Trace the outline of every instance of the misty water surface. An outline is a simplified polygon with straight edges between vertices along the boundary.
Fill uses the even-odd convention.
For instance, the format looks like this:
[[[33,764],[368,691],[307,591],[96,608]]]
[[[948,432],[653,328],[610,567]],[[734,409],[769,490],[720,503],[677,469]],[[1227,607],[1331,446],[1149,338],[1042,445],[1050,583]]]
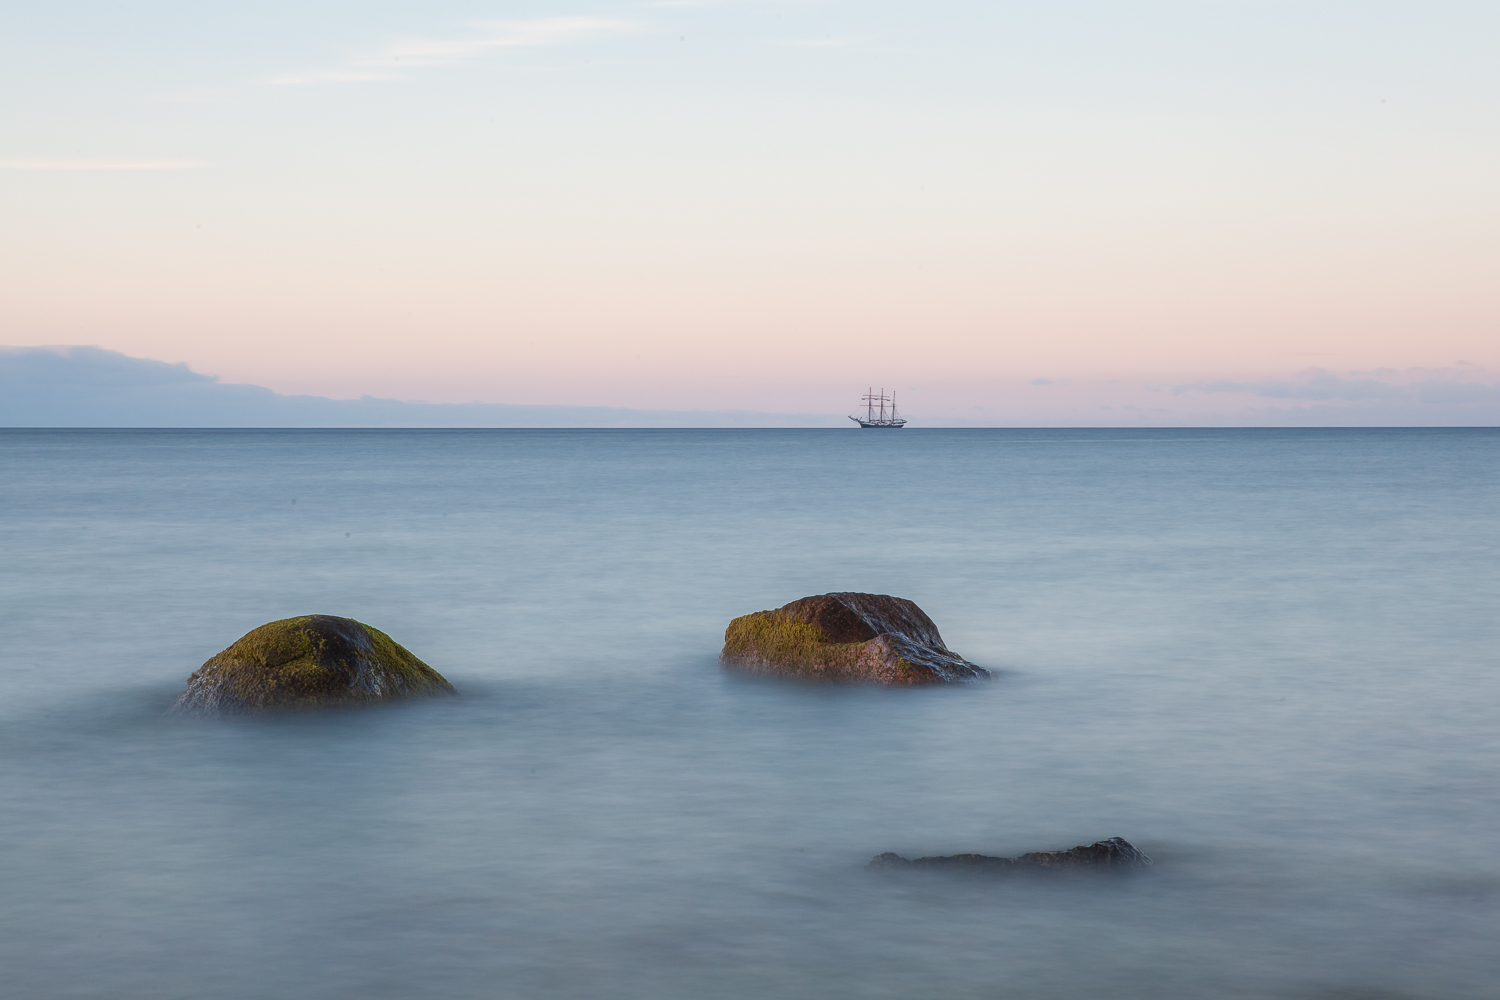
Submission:
[[[855,431],[0,431],[0,641],[0,967],[14,997],[202,998],[510,997],[525,998],[1483,998],[1500,983],[1497,712],[1500,708],[1500,433],[1491,430]],[[377,625],[448,676],[463,698],[358,712],[205,722],[163,715],[195,666],[257,624],[318,611]],[[982,686],[893,691],[742,680],[715,662],[729,618],[830,589],[892,593],[918,601],[957,651],[999,673]],[[872,855],[1055,850],[1122,835],[1158,861],[1145,877],[978,880],[875,877],[862,868]]]

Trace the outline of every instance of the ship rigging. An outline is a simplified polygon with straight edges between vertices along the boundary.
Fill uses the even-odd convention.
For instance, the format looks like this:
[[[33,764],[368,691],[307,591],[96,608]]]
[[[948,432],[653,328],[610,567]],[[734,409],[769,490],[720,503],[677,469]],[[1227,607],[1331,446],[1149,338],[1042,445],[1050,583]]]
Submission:
[[[865,418],[851,415],[849,419],[853,420],[863,428],[880,428],[899,429],[908,422],[897,413],[894,389],[888,397],[883,388],[877,395],[872,387],[862,399],[867,404],[867,414]]]

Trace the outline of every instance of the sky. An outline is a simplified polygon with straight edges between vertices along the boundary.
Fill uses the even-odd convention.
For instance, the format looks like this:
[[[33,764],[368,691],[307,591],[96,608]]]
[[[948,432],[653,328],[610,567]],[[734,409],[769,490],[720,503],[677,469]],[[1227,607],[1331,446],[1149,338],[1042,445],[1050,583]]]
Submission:
[[[627,3],[408,2],[68,2],[6,6],[0,25],[0,346],[90,345],[288,394],[473,403],[812,413],[852,412],[867,385],[897,389],[906,414],[936,424],[1500,422],[1500,59],[1500,4],[1441,2],[883,2],[879,0],[663,0]]]

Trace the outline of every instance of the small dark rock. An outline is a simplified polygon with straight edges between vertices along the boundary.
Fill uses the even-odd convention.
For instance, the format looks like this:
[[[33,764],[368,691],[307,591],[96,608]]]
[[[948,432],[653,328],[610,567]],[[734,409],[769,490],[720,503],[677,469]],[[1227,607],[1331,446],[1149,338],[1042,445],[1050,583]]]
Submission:
[[[1153,864],[1150,858],[1122,838],[1114,837],[1086,846],[1079,846],[1067,851],[1026,853],[1015,859],[972,854],[926,857],[910,860],[893,853],[878,854],[866,867],[872,870],[932,869],[978,873],[1003,873],[1015,871],[1058,868],[1145,867]]]
[[[834,681],[908,685],[978,680],[990,677],[989,672],[947,649],[933,621],[914,602],[890,596],[843,592],[803,598],[775,610],[758,612],[734,619],[727,627],[721,663],[750,672]]]

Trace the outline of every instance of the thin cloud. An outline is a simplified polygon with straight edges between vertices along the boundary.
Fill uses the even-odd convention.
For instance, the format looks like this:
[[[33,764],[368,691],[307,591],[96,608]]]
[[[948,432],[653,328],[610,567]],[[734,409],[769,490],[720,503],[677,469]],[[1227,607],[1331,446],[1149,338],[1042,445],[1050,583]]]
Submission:
[[[1244,393],[1268,398],[1319,401],[1342,400],[1346,401],[1396,398],[1405,394],[1405,388],[1369,378],[1346,379],[1320,371],[1300,374],[1292,379],[1268,379],[1251,382],[1224,380],[1208,380],[1173,387],[1173,393],[1180,395],[1187,392],[1218,393]]]
[[[630,30],[635,26],[630,22],[612,19],[576,16],[477,24],[475,33],[464,37],[407,39],[338,66],[277,76],[264,82],[272,85],[291,86],[324,83],[357,83],[401,78],[417,70],[456,64],[480,57],[496,50],[565,45]]]
[[[279,75],[264,81],[267,85],[280,86],[297,86],[328,83],[356,83],[395,79],[401,74],[395,73],[331,68]]]
[[[778,44],[789,47],[818,48],[846,47],[858,44],[859,39],[852,36],[829,36],[819,39],[800,39],[784,40]]]
[[[1485,374],[1484,368],[1466,365],[1458,369],[1379,369],[1369,372],[1351,372],[1341,376],[1323,369],[1309,369],[1288,378],[1250,381],[1209,380],[1169,387],[1173,394],[1204,393],[1248,394],[1265,398],[1304,402],[1337,403],[1359,403],[1373,401],[1419,401],[1427,404],[1466,403],[1500,398],[1500,385],[1473,381],[1473,376]]]
[[[656,8],[698,8],[740,5],[769,5],[774,4],[787,5],[815,3],[819,0],[651,0],[645,6]]]
[[[188,161],[89,161],[42,159],[24,159],[20,160],[0,160],[0,169],[44,171],[159,171],[186,170],[202,168],[203,163]]]

